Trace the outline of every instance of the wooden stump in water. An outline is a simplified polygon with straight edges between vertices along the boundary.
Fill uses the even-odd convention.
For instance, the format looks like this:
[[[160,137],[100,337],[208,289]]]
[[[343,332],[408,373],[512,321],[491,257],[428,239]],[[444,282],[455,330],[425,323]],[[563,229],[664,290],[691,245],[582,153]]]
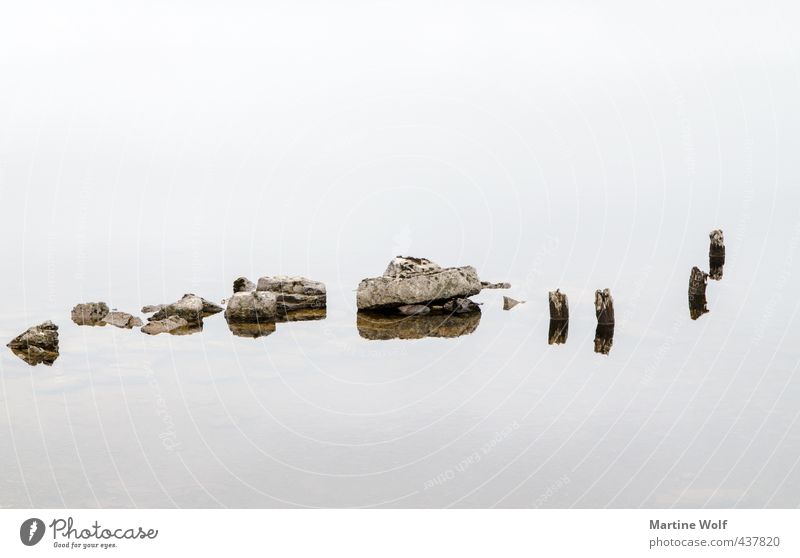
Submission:
[[[690,314],[691,319],[695,320],[709,311],[707,307],[706,290],[708,275],[695,266],[691,269],[688,290],[688,295]]]
[[[562,293],[557,288],[556,291],[549,291],[549,298],[550,320],[568,320],[569,316],[568,299],[566,294]]]
[[[713,230],[709,235],[710,239],[709,258],[709,266],[710,268],[709,277],[714,280],[721,280],[723,273],[723,268],[725,261],[725,250],[724,239],[722,230]]]
[[[615,323],[614,310],[614,303],[609,289],[605,289],[603,290],[597,290],[595,294],[595,305],[598,324],[605,325],[612,325]]]

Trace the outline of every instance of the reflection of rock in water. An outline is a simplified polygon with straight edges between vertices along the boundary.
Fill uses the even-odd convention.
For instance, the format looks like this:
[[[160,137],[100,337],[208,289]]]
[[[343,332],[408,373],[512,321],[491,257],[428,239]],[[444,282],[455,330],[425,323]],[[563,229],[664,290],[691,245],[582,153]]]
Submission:
[[[596,331],[594,342],[594,352],[601,354],[608,355],[611,349],[613,343],[614,329],[614,324],[598,324]]]
[[[246,323],[228,322],[228,326],[232,334],[239,337],[257,338],[269,335],[276,331],[276,322]]]
[[[169,334],[178,336],[189,335],[202,332],[203,330],[203,321],[202,320],[195,322],[187,323],[187,326],[179,327],[168,332]]]
[[[34,366],[38,364],[52,365],[59,355],[58,327],[49,320],[37,326],[33,326],[12,340],[7,345],[15,355],[30,365]]]
[[[480,309],[471,312],[458,314],[439,313],[439,312],[421,315],[407,316],[361,311],[357,313],[357,327],[361,337],[372,340],[409,339],[419,339],[427,337],[452,338],[470,334],[478,327],[481,317]]]
[[[548,340],[548,345],[559,344],[565,344],[567,340],[568,334],[569,320],[551,320],[549,325]]]
[[[48,366],[52,365],[59,356],[59,352],[55,351],[49,351],[32,346],[27,349],[15,348],[11,349],[14,355],[15,355],[30,365],[33,366],[40,364],[44,364]]]
[[[690,315],[691,319],[695,320],[709,311],[707,307],[706,290],[708,275],[695,266],[691,269],[688,290],[688,296]]]
[[[285,312],[279,310],[277,314],[277,322],[281,323],[288,322],[313,321],[326,319],[326,307],[321,308],[307,308]]]
[[[275,332],[278,323],[322,320],[326,318],[326,308],[306,308],[287,312],[283,311],[278,311],[276,321],[248,322],[240,322],[233,320],[228,320],[228,327],[233,335],[241,337],[257,338],[269,335]]]

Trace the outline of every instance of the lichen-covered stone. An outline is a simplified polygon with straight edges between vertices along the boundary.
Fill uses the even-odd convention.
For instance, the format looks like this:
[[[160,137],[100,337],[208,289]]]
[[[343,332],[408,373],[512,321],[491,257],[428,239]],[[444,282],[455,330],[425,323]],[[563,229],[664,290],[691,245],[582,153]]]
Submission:
[[[196,295],[190,293],[184,295],[180,300],[170,304],[165,305],[150,318],[151,321],[162,320],[170,316],[178,316],[185,319],[188,323],[196,323],[202,321],[202,318],[223,311],[222,307]]]
[[[251,281],[245,277],[240,277],[235,279],[233,283],[233,293],[242,292],[247,292],[256,290],[256,285]]]
[[[228,300],[225,312],[225,317],[228,322],[243,323],[275,322],[278,314],[277,300],[275,294],[271,292],[261,291],[254,291],[250,292],[240,292],[236,293]]]
[[[75,324],[83,326],[89,326],[104,325],[103,319],[109,312],[109,308],[105,302],[89,302],[87,303],[81,303],[74,306],[71,312],[71,319]]]
[[[162,304],[157,304],[159,305],[149,305],[143,306],[140,311],[144,314],[148,314],[157,312],[163,309],[166,305]]]
[[[277,310],[279,314],[305,309],[325,308],[327,303],[326,288],[324,283],[303,277],[273,276],[259,278],[256,291],[270,292],[276,295]]]
[[[465,298],[480,293],[482,286],[475,269],[470,266],[451,268],[443,268],[412,273],[401,269],[396,276],[385,276],[365,279],[360,282],[357,292],[357,306],[359,310],[371,310],[395,308],[400,306],[421,304],[426,305],[458,298]]]
[[[481,284],[483,289],[511,289],[511,284],[507,282],[502,282],[494,283],[482,281]]]
[[[103,319],[104,323],[121,328],[129,329],[142,326],[142,320],[128,313],[116,311],[108,313]]]
[[[444,311],[451,313],[460,314],[478,311],[480,305],[467,298],[455,298],[446,302],[443,306]]]
[[[442,269],[439,265],[425,258],[418,258],[406,256],[397,256],[389,263],[382,277],[395,278],[400,278],[409,277],[421,273],[425,273],[433,271],[438,271]]]
[[[14,354],[30,365],[34,365],[42,363],[46,365],[52,365],[59,355],[58,326],[48,320],[36,326],[31,327],[16,337],[7,344]]]
[[[158,320],[152,320],[142,327],[141,331],[150,335],[156,335],[162,333],[170,333],[181,328],[187,327],[189,323],[186,319],[175,315],[174,315]]]

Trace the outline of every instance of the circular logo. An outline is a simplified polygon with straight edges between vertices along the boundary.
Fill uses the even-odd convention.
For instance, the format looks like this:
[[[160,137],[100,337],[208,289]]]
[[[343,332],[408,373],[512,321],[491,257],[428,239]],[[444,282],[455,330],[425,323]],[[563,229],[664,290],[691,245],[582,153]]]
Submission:
[[[20,538],[22,543],[27,546],[33,546],[40,542],[45,533],[45,524],[41,519],[35,518],[30,518],[23,522],[20,528]]]

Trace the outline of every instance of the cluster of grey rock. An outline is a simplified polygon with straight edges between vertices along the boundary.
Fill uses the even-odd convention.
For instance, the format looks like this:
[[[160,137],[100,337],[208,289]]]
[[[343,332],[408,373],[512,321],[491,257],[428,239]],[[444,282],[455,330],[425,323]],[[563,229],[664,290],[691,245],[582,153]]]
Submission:
[[[510,284],[481,282],[474,267],[469,266],[445,268],[428,259],[398,256],[391,261],[382,276],[361,280],[357,290],[357,327],[362,336],[369,339],[416,338],[425,337],[453,337],[473,332],[480,320],[480,306],[469,298],[485,289],[510,288]],[[151,314],[146,323],[131,314],[110,309],[105,302],[89,302],[76,305],[71,314],[73,322],[82,326],[113,326],[130,329],[140,327],[142,332],[151,335],[164,333],[183,335],[202,331],[204,318],[223,312],[231,333],[239,336],[258,337],[275,332],[277,323],[296,321],[325,319],[327,296],[325,283],[301,277],[272,276],[259,278],[256,284],[245,277],[234,279],[232,296],[223,302],[224,307],[191,293],[172,303],[144,306],[141,314]],[[26,362],[51,364],[58,355],[58,327],[48,321],[28,330],[8,344],[19,355],[24,352]],[[504,296],[504,308],[508,310],[520,302]]]
[[[357,287],[356,302],[358,311],[356,322],[360,336],[369,339],[413,339],[425,337],[454,337],[471,333],[478,326],[481,314],[480,305],[469,298],[486,289],[508,289],[511,284],[482,282],[473,266],[443,267],[425,258],[398,256],[391,261],[381,276],[363,279]],[[225,308],[191,293],[172,303],[146,306],[141,309],[143,314],[152,314],[146,323],[129,313],[112,310],[103,301],[77,304],[71,312],[72,321],[81,326],[112,326],[128,329],[140,327],[142,332],[152,335],[166,333],[181,335],[202,331],[203,319],[223,311],[231,333],[239,336],[258,337],[275,332],[277,323],[295,321],[325,319],[327,299],[325,283],[301,277],[274,276],[260,278],[256,284],[243,276],[234,280],[232,297],[223,302]],[[25,330],[8,344],[14,353],[30,364],[52,364],[58,356],[58,326],[48,321]],[[720,281],[725,260],[725,248],[722,230],[710,232],[709,274],[696,267],[691,269],[689,284],[690,318],[696,319],[708,311],[705,295],[708,277]],[[615,324],[613,299],[608,288],[595,292],[595,312],[597,320],[594,351],[608,355],[612,344]],[[569,306],[566,294],[557,289],[548,293],[550,314],[549,345],[566,343],[569,323]],[[509,310],[522,302],[503,296],[503,310]]]
[[[325,284],[300,277],[278,277],[261,277],[257,285],[244,278],[234,280],[233,294],[227,301],[226,308],[194,294],[190,293],[171,303],[144,306],[141,310],[142,314],[151,314],[146,323],[140,318],[128,313],[110,309],[105,302],[89,302],[77,304],[71,311],[71,321],[80,326],[112,326],[128,329],[139,327],[144,334],[155,335],[166,333],[173,335],[185,335],[202,331],[204,319],[224,311],[230,330],[236,335],[251,337],[267,335],[275,331],[277,322],[321,319],[325,317],[326,303]],[[48,321],[30,328],[7,344],[14,353],[31,365],[41,364],[52,365],[59,355],[58,336],[58,326]]]

